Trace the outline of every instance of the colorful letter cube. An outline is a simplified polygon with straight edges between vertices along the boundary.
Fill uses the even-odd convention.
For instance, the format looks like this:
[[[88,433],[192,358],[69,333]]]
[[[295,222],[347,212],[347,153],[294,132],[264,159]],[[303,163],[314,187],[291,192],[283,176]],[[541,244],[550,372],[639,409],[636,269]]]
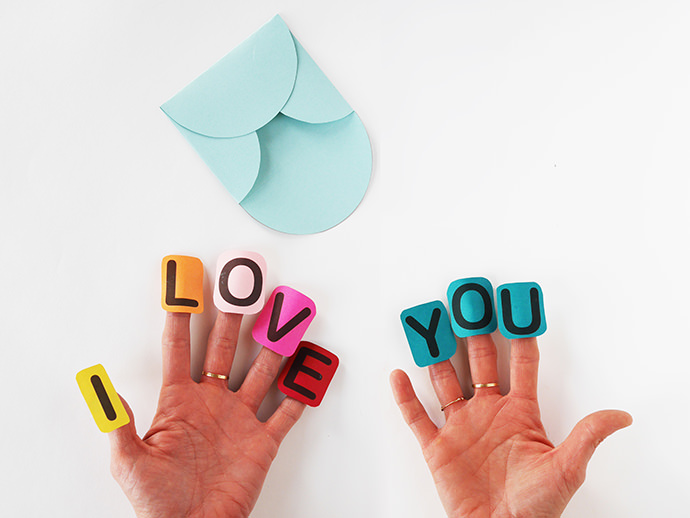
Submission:
[[[79,388],[99,429],[106,434],[130,422],[129,417],[103,366],[98,364],[78,372],[76,378]]]
[[[272,293],[266,305],[259,315],[253,328],[252,335],[257,342],[284,356],[291,356],[295,351],[316,313],[316,308],[314,303],[310,298],[296,290],[286,286],[279,286]]]
[[[289,359],[278,380],[278,388],[286,395],[313,407],[319,406],[336,371],[339,363],[338,357],[329,351],[315,344],[304,341],[300,344],[295,354]]]
[[[264,304],[264,289],[267,269],[265,260],[259,253],[244,251],[229,251],[222,254],[217,261],[216,276],[213,299],[216,307],[224,313],[251,314],[259,312]]]
[[[450,358],[455,354],[457,343],[452,331],[446,309],[441,301],[434,301],[403,310],[401,314],[401,320],[415,362],[420,368],[443,361]]]
[[[542,290],[536,282],[508,283],[497,287],[497,302],[500,332],[507,338],[522,338],[539,336],[546,331],[546,324]]]
[[[161,304],[164,310],[169,312],[190,313],[203,313],[203,280],[204,274],[203,265],[200,259],[193,257],[178,255],[169,255],[162,260],[162,297]]]
[[[456,280],[450,284],[447,293],[451,316],[451,324],[453,332],[459,337],[466,337],[493,333],[497,328],[497,324],[494,307],[493,288],[489,280],[482,277],[474,277]]]

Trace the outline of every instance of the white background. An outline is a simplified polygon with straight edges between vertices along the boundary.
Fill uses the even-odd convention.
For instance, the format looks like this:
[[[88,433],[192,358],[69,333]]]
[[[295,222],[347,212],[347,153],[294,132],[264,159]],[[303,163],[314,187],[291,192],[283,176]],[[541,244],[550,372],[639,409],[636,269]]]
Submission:
[[[199,256],[210,272],[222,250],[241,248],[259,251],[269,262],[269,288],[286,283],[312,296],[319,312],[306,337],[338,354],[342,364],[321,407],[308,410],[280,449],[253,517],[401,517],[444,515],[415,440],[400,418],[388,388],[388,373],[397,366],[406,369],[435,422],[443,422],[425,371],[414,366],[398,317],[403,308],[444,297],[448,283],[460,277],[485,276],[495,284],[533,280],[543,287],[549,329],[541,339],[540,397],[544,424],[554,443],[561,442],[580,417],[601,408],[624,408],[636,418],[633,426],[609,438],[594,455],[585,484],[566,511],[565,517],[681,516],[687,514],[689,401],[685,391],[688,359],[688,222],[690,114],[690,4],[682,0],[477,1],[141,1],[3,1],[0,5],[0,183],[2,422],[0,429],[0,516],[133,517],[129,503],[109,474],[108,440],[94,425],[73,378],[78,370],[101,362],[134,411],[142,435],[152,420],[160,381],[160,259],[171,252]],[[358,210],[341,225],[320,235],[299,237],[280,234],[258,224],[239,207],[157,107],[278,12],[293,32],[361,117],[373,141],[374,169],[369,191]],[[205,340],[215,315],[209,294],[206,313],[193,317],[194,376],[199,377]],[[250,341],[251,318],[246,320],[232,385],[236,387],[258,347]],[[502,386],[507,390],[508,343],[498,336]],[[265,418],[280,397],[274,393],[260,413]],[[462,343],[454,362],[466,373]]]

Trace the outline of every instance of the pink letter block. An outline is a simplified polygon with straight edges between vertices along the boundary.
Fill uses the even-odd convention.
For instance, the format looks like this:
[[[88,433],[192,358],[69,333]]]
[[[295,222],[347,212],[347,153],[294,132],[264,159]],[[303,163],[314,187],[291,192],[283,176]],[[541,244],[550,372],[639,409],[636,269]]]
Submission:
[[[258,316],[252,332],[254,339],[259,343],[284,356],[291,356],[295,351],[316,313],[316,308],[314,302],[303,294],[287,286],[279,286],[272,293],[266,305]]]
[[[264,290],[266,274],[266,261],[259,253],[244,251],[228,251],[221,254],[217,262],[216,275],[214,290],[214,303],[220,312],[242,314],[253,314],[260,311],[264,303]]]

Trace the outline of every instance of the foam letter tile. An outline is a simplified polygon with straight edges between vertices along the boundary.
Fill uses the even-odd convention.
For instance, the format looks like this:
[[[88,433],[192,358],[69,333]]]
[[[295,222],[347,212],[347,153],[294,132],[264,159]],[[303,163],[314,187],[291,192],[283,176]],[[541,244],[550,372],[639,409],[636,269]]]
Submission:
[[[497,302],[499,326],[500,331],[506,338],[522,338],[539,336],[546,331],[546,324],[543,301],[543,294],[539,285],[534,282],[526,282],[522,283],[513,283],[501,285],[497,289]]]
[[[456,280],[450,284],[447,293],[451,317],[451,325],[454,333],[459,337],[466,337],[493,333],[497,328],[497,324],[494,307],[493,288],[489,280],[482,277],[474,277]]]
[[[107,433],[129,423],[130,419],[120,398],[114,388],[103,366],[99,364],[88,368],[77,373],[76,378],[79,388],[100,431]]]
[[[299,344],[295,354],[288,361],[278,379],[278,388],[286,395],[313,407],[319,406],[336,371],[339,363],[338,357],[329,351],[315,344],[304,341]]]
[[[450,326],[448,314],[444,305],[441,301],[434,301],[403,310],[401,314],[401,320],[415,362],[419,367],[423,367],[438,363],[450,358],[455,354],[457,343]]]
[[[168,101],[160,107],[237,202],[256,220],[273,229],[292,234],[307,234],[319,232],[337,225],[353,212],[363,198],[370,180],[372,165],[371,145],[362,121],[295,38],[279,15],[275,17]]]
[[[178,255],[169,255],[162,260],[162,299],[161,304],[163,309],[169,312],[186,313],[203,313],[203,281],[204,275],[203,264],[200,259],[194,257]]]
[[[229,251],[222,254],[217,261],[216,278],[213,297],[215,306],[224,313],[251,314],[259,312],[264,304],[264,289],[267,269],[265,260],[259,253],[244,251]]]
[[[316,313],[316,308],[314,303],[310,298],[296,290],[286,286],[279,286],[272,293],[266,305],[259,315],[253,328],[252,335],[257,342],[284,356],[291,356],[295,351]]]

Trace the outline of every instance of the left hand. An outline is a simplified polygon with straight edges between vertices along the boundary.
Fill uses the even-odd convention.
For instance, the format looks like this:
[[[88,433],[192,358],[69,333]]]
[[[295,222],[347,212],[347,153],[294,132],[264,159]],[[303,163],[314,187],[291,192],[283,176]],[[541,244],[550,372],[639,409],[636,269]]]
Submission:
[[[440,428],[436,427],[417,398],[405,373],[399,370],[392,373],[391,382],[395,398],[405,420],[417,438],[436,485],[438,493],[449,517],[458,518],[554,518],[560,516],[569,500],[584,481],[587,464],[597,446],[609,435],[633,422],[630,414],[616,410],[607,410],[594,413],[581,420],[562,444],[556,447],[549,441],[541,421],[537,397],[537,376],[539,355],[535,337],[511,340],[511,391],[502,396],[498,386],[477,388],[472,398],[451,404],[445,410],[446,424]],[[496,348],[490,334],[467,338],[471,374],[475,383],[492,383],[498,381]],[[464,396],[450,360],[429,366],[431,380],[441,406]]]

